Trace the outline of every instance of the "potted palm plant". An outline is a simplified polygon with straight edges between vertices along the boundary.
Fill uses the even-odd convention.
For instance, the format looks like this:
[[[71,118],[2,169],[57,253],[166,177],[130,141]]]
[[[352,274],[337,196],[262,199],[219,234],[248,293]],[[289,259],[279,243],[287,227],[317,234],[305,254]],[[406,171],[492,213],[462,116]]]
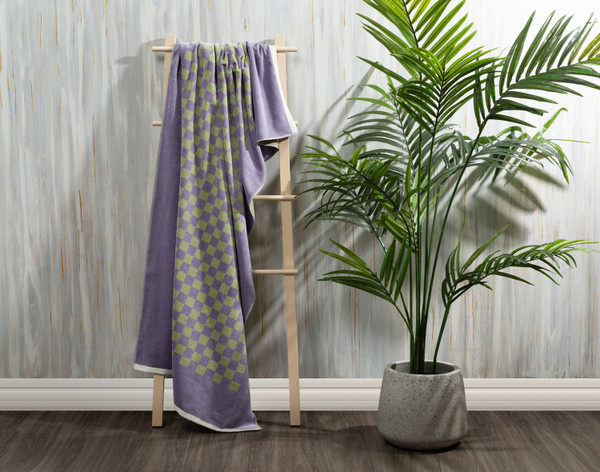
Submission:
[[[361,59],[384,75],[386,86],[368,85],[373,94],[361,99],[369,105],[353,117],[343,134],[347,138],[339,149],[323,137],[311,136],[316,142],[301,156],[307,164],[306,191],[316,193],[317,205],[307,214],[308,224],[316,220],[342,221],[362,228],[374,237],[382,253],[375,268],[345,245],[332,241],[337,250],[321,251],[344,265],[320,279],[360,289],[391,303],[409,333],[410,361],[389,363],[384,370],[377,427],[387,440],[402,447],[420,450],[442,448],[458,442],[467,432],[464,387],[459,367],[438,361],[438,353],[453,303],[470,288],[488,285],[494,275],[529,283],[521,274],[516,275],[512,268],[529,268],[556,282],[564,266],[575,266],[574,251],[588,251],[588,241],[562,239],[519,247],[509,252],[492,252],[494,243],[507,227],[501,228],[471,254],[461,254],[462,232],[450,231],[449,215],[467,178],[489,183],[499,178],[512,178],[526,167],[558,166],[567,182],[572,165],[558,143],[545,137],[545,132],[561,111],[555,99],[560,94],[579,94],[583,88],[599,89],[600,35],[594,35],[592,17],[580,28],[571,27],[571,18],[550,16],[534,32],[532,14],[508,51],[501,54],[473,44],[475,33],[463,10],[465,1],[439,0],[363,0],[385,20],[361,14],[364,29],[388,50],[395,63],[392,67],[371,59]],[[426,359],[432,301],[442,297],[443,313],[431,359]],[[470,137],[451,121],[463,107],[471,107],[477,131]],[[544,115],[554,107],[554,111],[537,132],[530,118]],[[495,134],[487,130],[492,122],[508,122],[507,128]],[[449,255],[441,250],[448,239],[453,238]]]

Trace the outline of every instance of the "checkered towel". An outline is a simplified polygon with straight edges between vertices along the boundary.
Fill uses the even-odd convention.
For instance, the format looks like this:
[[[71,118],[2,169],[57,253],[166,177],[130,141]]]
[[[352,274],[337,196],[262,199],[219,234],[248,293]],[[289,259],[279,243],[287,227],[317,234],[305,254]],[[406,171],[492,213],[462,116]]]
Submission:
[[[136,370],[173,375],[175,409],[184,417],[217,431],[260,430],[251,411],[244,323],[255,301],[247,236],[253,227],[252,199],[264,182],[265,170],[264,161],[277,151],[270,142],[291,135],[296,131],[284,101],[277,75],[274,48],[265,45],[245,43],[227,45],[194,43],[175,45],[165,106],[151,226],[142,315],[135,364]]]

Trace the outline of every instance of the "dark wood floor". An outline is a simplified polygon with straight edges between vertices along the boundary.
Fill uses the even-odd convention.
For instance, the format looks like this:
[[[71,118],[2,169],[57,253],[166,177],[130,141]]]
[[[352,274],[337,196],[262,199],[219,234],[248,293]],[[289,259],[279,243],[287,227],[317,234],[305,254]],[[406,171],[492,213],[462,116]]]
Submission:
[[[469,412],[469,434],[457,448],[438,453],[417,453],[405,451],[386,443],[376,431],[376,412],[302,412],[303,427],[293,428],[288,427],[288,414],[284,412],[256,412],[262,431],[230,434],[214,433],[184,419],[172,412],[166,412],[164,429],[151,429],[149,412],[8,412],[0,412],[0,471],[79,471],[228,471],[398,471],[558,471],[577,472],[600,471],[600,412]]]

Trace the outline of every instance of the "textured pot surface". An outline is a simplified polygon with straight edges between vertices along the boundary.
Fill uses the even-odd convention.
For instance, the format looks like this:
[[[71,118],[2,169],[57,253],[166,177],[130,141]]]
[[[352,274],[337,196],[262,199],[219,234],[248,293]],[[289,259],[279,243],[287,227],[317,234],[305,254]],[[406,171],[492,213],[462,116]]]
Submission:
[[[467,434],[467,412],[463,379],[459,366],[437,362],[437,374],[409,374],[409,361],[400,361],[385,365],[378,411],[378,430],[387,441],[403,448],[414,450],[432,450],[446,448],[459,442]],[[431,372],[432,362],[426,362],[426,372]]]

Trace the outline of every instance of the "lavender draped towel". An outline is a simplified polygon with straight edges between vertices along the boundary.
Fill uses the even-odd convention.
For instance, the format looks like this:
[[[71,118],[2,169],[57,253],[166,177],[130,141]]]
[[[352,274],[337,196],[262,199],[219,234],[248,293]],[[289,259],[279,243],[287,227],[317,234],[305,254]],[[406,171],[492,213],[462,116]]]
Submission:
[[[166,98],[150,231],[142,315],[134,368],[148,372],[172,375],[175,409],[185,418],[212,429],[225,432],[260,429],[251,410],[244,324],[254,302],[254,290],[247,237],[253,226],[252,199],[265,182],[265,161],[278,150],[269,143],[297,132],[285,103],[277,74],[274,48],[261,44],[223,44],[181,43],[174,47]]]

